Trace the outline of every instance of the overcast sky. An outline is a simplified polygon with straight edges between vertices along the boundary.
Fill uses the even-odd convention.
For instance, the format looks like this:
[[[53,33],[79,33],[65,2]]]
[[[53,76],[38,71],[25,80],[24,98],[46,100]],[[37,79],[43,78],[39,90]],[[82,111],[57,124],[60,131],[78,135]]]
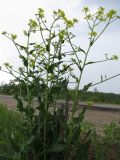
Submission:
[[[22,40],[22,31],[27,28],[28,19],[33,18],[38,8],[43,8],[46,12],[47,17],[50,19],[52,12],[52,10],[63,9],[69,17],[74,17],[78,18],[80,22],[75,29],[75,34],[80,37],[79,42],[83,48],[86,47],[88,40],[88,35],[87,24],[83,20],[83,13],[81,12],[84,6],[88,6],[93,12],[102,5],[107,10],[112,9],[116,9],[120,15],[120,0],[43,0],[0,0],[0,32],[4,31],[8,31],[10,33],[15,33],[19,36],[19,40],[23,41]],[[111,25],[108,29],[91,50],[90,59],[98,59],[96,60],[104,59],[106,53],[111,55],[116,54],[120,57],[120,20]],[[83,79],[82,83],[85,84],[91,82],[96,82],[100,80],[101,74],[104,76],[106,73],[108,77],[118,73],[120,73],[120,59],[116,62],[109,62],[105,64],[99,64],[91,66],[85,70]],[[11,63],[16,66],[19,66],[18,54],[11,42],[0,34],[0,65],[7,61]],[[97,86],[98,91],[109,92],[120,93],[120,76],[114,79]],[[8,75],[0,72],[0,82],[7,82],[12,78]]]

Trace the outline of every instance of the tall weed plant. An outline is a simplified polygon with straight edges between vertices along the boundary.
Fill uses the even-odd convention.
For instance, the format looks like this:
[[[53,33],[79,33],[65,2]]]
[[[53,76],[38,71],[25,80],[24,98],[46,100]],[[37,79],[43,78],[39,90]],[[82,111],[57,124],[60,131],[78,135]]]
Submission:
[[[111,23],[120,18],[115,10],[111,10],[107,12],[101,7],[93,14],[90,12],[88,7],[84,7],[83,11],[85,15],[85,19],[87,22],[89,30],[89,43],[86,51],[73,40],[77,37],[72,33],[72,29],[78,22],[77,18],[72,19],[68,19],[62,10],[53,11],[53,22],[48,23],[43,9],[39,8],[37,13],[35,15],[35,19],[30,19],[28,25],[28,29],[23,31],[24,35],[26,38],[26,44],[18,43],[16,34],[8,34],[6,31],[1,33],[11,41],[12,41],[18,52],[22,64],[17,71],[11,64],[7,63],[4,64],[6,68],[1,67],[1,70],[10,74],[15,78],[15,82],[19,85],[18,90],[15,95],[18,103],[17,108],[24,116],[22,124],[19,126],[23,134],[24,140],[21,140],[19,136],[15,133],[13,133],[11,139],[16,155],[13,159],[26,160],[62,160],[60,159],[69,160],[88,160],[88,155],[89,145],[91,141],[90,135],[91,131],[83,132],[82,127],[82,123],[84,118],[85,108],[80,112],[76,114],[78,112],[79,94],[79,90],[86,91],[91,87],[97,84],[102,83],[116,76],[111,77],[104,79],[103,78],[97,83],[90,83],[81,88],[81,81],[84,70],[89,65],[118,59],[118,55],[114,55],[111,57],[107,57],[100,61],[88,61],[88,56],[92,47],[101,36]],[[72,108],[69,107],[68,102],[69,101],[68,88],[68,83],[75,83],[74,93],[72,99],[73,103]],[[67,94],[65,105],[63,106],[57,104],[57,96],[63,93]],[[96,32],[98,26],[101,26],[101,31]],[[38,102],[35,105],[33,102],[36,97]],[[38,36],[38,41],[34,40],[34,36]],[[24,96],[20,95],[24,89]],[[78,72],[75,71],[77,67]],[[83,58],[81,60],[81,54]]]

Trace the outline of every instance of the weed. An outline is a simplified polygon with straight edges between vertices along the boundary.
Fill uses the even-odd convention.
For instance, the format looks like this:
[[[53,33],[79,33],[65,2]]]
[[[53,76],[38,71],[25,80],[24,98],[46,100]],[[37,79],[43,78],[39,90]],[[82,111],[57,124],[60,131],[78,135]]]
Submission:
[[[43,9],[39,8],[37,14],[35,14],[35,19],[30,19],[28,25],[28,30],[23,32],[26,38],[26,45],[17,42],[17,35],[8,33],[3,31],[3,35],[13,42],[19,54],[22,65],[16,71],[11,64],[7,63],[4,64],[7,70],[0,67],[1,71],[6,72],[14,76],[15,82],[19,84],[17,92],[15,93],[15,97],[18,103],[17,108],[23,115],[23,119],[18,128],[23,134],[22,138],[20,133],[15,130],[12,132],[11,143],[19,160],[59,160],[63,159],[66,160],[88,160],[88,155],[89,147],[91,140],[91,130],[83,132],[82,123],[84,119],[85,108],[77,115],[75,114],[78,109],[79,95],[79,88],[83,92],[87,91],[91,87],[104,82],[119,75],[103,79],[96,83],[91,82],[81,87],[81,82],[84,69],[89,65],[101,62],[104,62],[118,59],[119,58],[115,55],[100,61],[88,62],[88,56],[92,47],[110,24],[119,18],[115,10],[110,10],[106,14],[101,6],[95,14],[91,14],[88,8],[84,7],[84,13],[90,30],[89,37],[89,42],[87,50],[85,50],[78,45],[74,43],[75,34],[71,32],[71,28],[79,21],[76,18],[72,19],[68,19],[63,11],[59,9],[58,11],[53,11],[53,20],[51,24],[47,23]],[[72,97],[73,104],[71,108],[71,116],[69,113],[68,98],[69,100],[68,87],[68,83],[75,83],[74,93]],[[67,95],[65,106],[57,105],[57,96],[63,93]],[[105,25],[100,32],[96,32],[97,27],[103,23],[105,23]],[[38,43],[32,38],[34,35],[39,36],[40,41]],[[37,105],[33,105],[34,98],[37,98]],[[65,49],[68,45],[70,47],[66,53]],[[78,72],[74,71],[76,66]],[[81,53],[84,58],[80,58]],[[25,95],[22,97],[22,92]],[[70,81],[71,78],[73,82]]]

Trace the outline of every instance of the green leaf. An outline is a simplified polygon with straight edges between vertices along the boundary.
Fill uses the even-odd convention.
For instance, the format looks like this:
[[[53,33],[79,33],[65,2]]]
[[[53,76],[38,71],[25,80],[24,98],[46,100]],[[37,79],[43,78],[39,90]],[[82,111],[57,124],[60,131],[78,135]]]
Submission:
[[[78,47],[78,51],[80,51],[86,54],[84,50],[80,47]]]
[[[61,62],[57,62],[52,64],[48,67],[44,67],[46,68],[48,73],[53,73],[54,68],[57,67],[59,67],[57,66],[63,62],[64,61],[59,61]]]
[[[7,142],[5,141],[0,141],[0,144],[7,144]]]
[[[90,61],[92,62],[88,62],[84,65],[87,65],[95,63],[95,62]]]
[[[88,133],[88,137],[86,137],[85,141],[82,143],[80,143],[78,144],[76,153],[75,160],[88,160],[88,157],[89,153],[88,155],[89,151],[89,147],[91,142],[89,136],[89,135]]]
[[[28,36],[28,32],[25,30],[23,30],[23,34],[26,36]]]
[[[71,73],[70,72],[71,77],[77,81],[75,82],[78,82],[78,78],[75,74]]]
[[[82,71],[83,68],[81,67],[80,62],[82,61],[77,62],[76,59],[72,58],[70,59],[76,64],[80,71]]]
[[[22,100],[19,98],[18,98],[17,102],[18,100],[17,107],[20,112],[24,112],[24,109]]]
[[[70,144],[75,144],[76,142],[77,141],[78,141],[80,134],[80,126],[75,126],[77,127],[73,128],[73,132],[72,133]]]
[[[49,42],[46,46],[46,51],[48,51],[49,53],[50,49],[50,45]]]
[[[35,50],[34,49],[30,51],[29,54],[32,54]]]
[[[73,119],[74,123],[74,124],[78,124],[80,127],[80,125],[84,118],[84,113],[85,115],[86,108],[83,108],[82,112],[80,112],[80,114],[76,117]]]
[[[27,48],[24,46],[17,44],[15,45],[19,46],[21,50],[25,50],[25,52]]]
[[[8,33],[5,31],[3,31],[2,34],[5,35]]]
[[[28,66],[28,62],[26,58],[24,56],[20,55],[19,57],[22,59],[23,63],[26,67]]]
[[[65,145],[63,144],[53,144],[50,148],[49,152],[55,152],[56,153],[64,151],[65,147]]]
[[[84,85],[83,91],[86,91],[91,87],[92,83],[93,82],[89,83],[86,85]]]

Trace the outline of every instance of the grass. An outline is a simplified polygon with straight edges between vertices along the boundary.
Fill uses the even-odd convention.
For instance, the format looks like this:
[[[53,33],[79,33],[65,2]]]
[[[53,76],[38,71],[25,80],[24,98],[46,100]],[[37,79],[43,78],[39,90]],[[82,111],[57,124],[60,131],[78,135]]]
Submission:
[[[120,126],[115,123],[112,122],[110,125],[106,125],[104,128],[103,135],[101,136],[97,136],[96,132],[92,137],[92,144],[94,149],[95,159],[96,160],[120,160]]]
[[[17,113],[13,111],[7,109],[7,106],[2,106],[4,105],[0,104],[0,160],[8,160],[12,158],[15,153],[11,142],[11,139],[14,132],[17,131],[17,127],[16,129],[17,123],[20,123],[21,119],[21,118],[20,114]]]

